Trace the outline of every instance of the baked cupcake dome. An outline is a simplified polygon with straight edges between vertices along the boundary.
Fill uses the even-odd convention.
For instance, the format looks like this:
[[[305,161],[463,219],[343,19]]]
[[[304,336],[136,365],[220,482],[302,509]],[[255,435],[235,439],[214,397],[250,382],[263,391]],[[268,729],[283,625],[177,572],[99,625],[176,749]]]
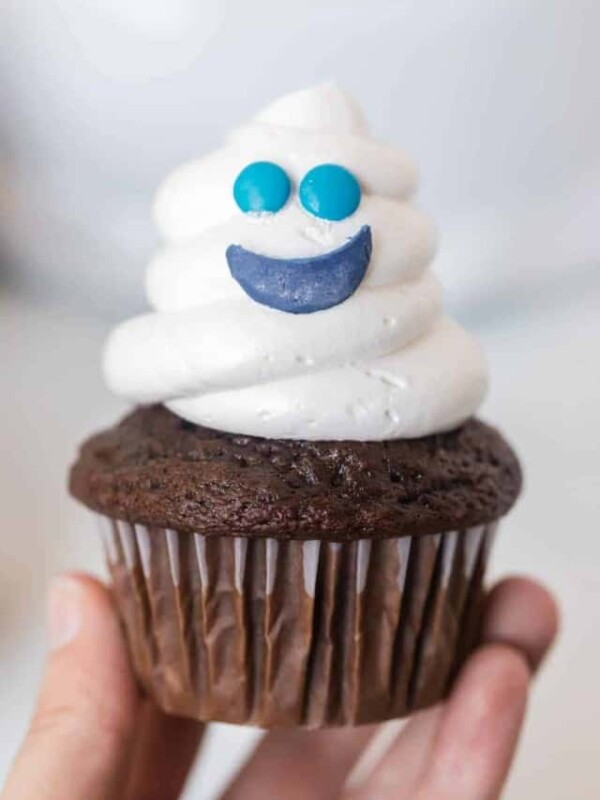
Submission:
[[[456,430],[419,439],[381,442],[320,442],[262,439],[221,432],[193,425],[159,405],[137,409],[119,424],[85,443],[71,475],[71,492],[97,513],[154,526],[213,535],[337,541],[432,534],[476,526],[502,517],[514,503],[521,486],[521,472],[515,455],[497,431],[474,418]]]

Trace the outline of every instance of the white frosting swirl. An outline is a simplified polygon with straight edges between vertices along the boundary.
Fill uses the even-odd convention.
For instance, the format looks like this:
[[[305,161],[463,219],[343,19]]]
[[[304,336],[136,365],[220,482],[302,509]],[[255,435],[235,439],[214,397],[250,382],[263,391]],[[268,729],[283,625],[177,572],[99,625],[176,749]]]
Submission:
[[[224,149],[177,169],[157,194],[156,218],[167,244],[151,263],[147,275],[147,293],[154,312],[123,323],[111,334],[105,353],[105,372],[109,385],[118,394],[142,403],[161,402],[185,419],[222,430],[272,438],[377,440],[415,437],[454,428],[475,412],[485,395],[487,380],[483,355],[475,340],[442,314],[440,286],[428,269],[435,251],[435,232],[429,220],[407,202],[416,185],[416,171],[401,151],[370,139],[365,121],[354,103],[334,86],[326,85],[285,96],[229,137]],[[259,305],[249,297],[231,275],[226,258],[227,246],[237,244],[268,257],[295,258],[322,255],[341,246],[365,224],[371,227],[374,251],[365,277],[355,294],[338,306],[310,314],[290,314]],[[260,160],[274,161],[285,169],[296,188],[307,170],[321,163],[340,163],[356,175],[362,187],[363,199],[354,215],[335,223],[311,217],[293,197],[277,215],[244,215],[233,201],[232,186],[239,171],[250,162]]]

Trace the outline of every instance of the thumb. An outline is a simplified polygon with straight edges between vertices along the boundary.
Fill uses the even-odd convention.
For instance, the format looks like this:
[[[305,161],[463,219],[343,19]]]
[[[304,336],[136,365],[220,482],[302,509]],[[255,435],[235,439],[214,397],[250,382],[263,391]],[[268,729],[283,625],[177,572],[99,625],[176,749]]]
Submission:
[[[50,652],[36,711],[28,733],[1,795],[1,800],[103,800],[114,799],[126,777],[139,701],[110,594],[99,582],[81,575],[57,578],[50,591],[48,613]]]

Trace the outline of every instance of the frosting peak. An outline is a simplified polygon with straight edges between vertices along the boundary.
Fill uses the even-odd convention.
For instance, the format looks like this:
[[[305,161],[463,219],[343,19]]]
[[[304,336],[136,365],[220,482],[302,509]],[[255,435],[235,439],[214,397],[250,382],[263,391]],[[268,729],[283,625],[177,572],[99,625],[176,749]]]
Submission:
[[[408,202],[416,184],[416,171],[401,150],[372,140],[358,106],[335,85],[326,84],[280,98],[230,136],[221,150],[177,169],[158,191],[155,216],[167,242],[148,267],[147,292],[153,312],[121,324],[110,337],[105,352],[105,374],[112,390],[137,402],[161,402],[189,421],[232,432],[273,438],[374,440],[416,437],[453,428],[475,413],[486,391],[485,361],[477,344],[459,326],[442,316],[440,286],[428,268],[435,251],[435,232],[430,220]],[[244,175],[241,200],[232,189]],[[253,213],[253,208],[268,208],[270,213]]]
[[[368,135],[369,128],[360,108],[354,100],[333,83],[325,83],[314,87],[293,92],[273,102],[254,117],[256,122],[285,127],[342,134],[360,135]]]

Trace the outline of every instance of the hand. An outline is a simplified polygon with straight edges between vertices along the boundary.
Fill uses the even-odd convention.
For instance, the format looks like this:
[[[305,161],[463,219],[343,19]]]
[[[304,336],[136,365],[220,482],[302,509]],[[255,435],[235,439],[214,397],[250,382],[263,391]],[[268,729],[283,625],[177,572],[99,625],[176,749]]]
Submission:
[[[347,776],[378,728],[374,726],[313,732],[300,730],[269,733],[224,795],[225,800],[333,800],[492,800],[499,797],[513,756],[523,721],[530,680],[554,639],[557,628],[557,608],[546,590],[529,580],[513,578],[498,584],[488,597],[481,645],[464,667],[447,702],[411,717],[382,758],[358,786],[346,787]],[[35,716],[6,784],[0,800],[176,800],[179,796],[202,737],[202,724],[166,716],[139,698],[109,591],[92,578],[73,576],[59,579],[51,591],[49,621],[51,650]]]

